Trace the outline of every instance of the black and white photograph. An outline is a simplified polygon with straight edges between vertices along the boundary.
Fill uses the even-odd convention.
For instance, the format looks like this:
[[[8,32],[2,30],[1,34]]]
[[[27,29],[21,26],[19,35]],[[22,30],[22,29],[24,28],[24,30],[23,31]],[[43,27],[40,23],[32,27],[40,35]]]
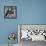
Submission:
[[[20,40],[20,46],[34,46],[35,44],[35,46],[39,45],[39,46],[44,44],[42,43],[46,43],[46,25],[37,25],[25,24],[21,24],[18,26],[18,30],[21,31],[17,33],[20,33],[19,42]],[[41,44],[40,45],[40,43],[41,43]]]
[[[4,6],[4,18],[9,19],[16,19],[16,14],[17,16],[16,10],[16,6]]]

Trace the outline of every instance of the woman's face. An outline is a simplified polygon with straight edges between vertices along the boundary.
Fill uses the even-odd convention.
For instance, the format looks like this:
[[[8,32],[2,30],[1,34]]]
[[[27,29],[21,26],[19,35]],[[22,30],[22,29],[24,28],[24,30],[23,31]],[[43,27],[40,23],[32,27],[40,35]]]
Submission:
[[[9,8],[9,11],[11,11],[11,8]]]

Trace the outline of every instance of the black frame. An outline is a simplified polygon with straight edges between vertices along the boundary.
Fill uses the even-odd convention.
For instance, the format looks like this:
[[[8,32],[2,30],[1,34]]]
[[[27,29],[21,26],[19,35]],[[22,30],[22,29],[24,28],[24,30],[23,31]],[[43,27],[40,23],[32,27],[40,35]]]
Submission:
[[[4,19],[16,19],[17,17],[17,7],[15,6],[8,6],[4,6]],[[14,7],[14,8],[16,11],[15,12],[15,16],[10,18],[11,17],[6,17],[5,14],[5,10],[8,8],[13,8]]]

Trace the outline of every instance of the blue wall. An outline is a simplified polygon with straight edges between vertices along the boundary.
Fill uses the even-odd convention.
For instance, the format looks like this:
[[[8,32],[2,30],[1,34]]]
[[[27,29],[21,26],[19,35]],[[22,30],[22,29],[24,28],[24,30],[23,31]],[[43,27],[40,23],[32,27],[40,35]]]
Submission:
[[[46,24],[46,0],[0,0],[0,44],[3,43],[8,43],[8,41],[7,37],[10,31],[11,32],[17,32],[18,31],[17,28],[17,24]],[[17,6],[17,19],[4,19],[4,6],[13,6],[11,5],[16,6]]]

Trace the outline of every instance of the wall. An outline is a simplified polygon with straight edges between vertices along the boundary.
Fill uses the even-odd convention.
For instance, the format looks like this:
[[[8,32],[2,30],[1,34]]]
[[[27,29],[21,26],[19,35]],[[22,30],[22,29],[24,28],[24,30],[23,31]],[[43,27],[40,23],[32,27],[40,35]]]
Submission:
[[[7,37],[10,31],[11,32],[17,32],[18,31],[17,28],[17,24],[46,24],[46,0],[0,0],[0,44],[8,43],[8,41]],[[8,6],[12,5],[10,6],[14,5],[15,6],[16,4],[17,8],[17,19],[4,19],[4,6]]]

